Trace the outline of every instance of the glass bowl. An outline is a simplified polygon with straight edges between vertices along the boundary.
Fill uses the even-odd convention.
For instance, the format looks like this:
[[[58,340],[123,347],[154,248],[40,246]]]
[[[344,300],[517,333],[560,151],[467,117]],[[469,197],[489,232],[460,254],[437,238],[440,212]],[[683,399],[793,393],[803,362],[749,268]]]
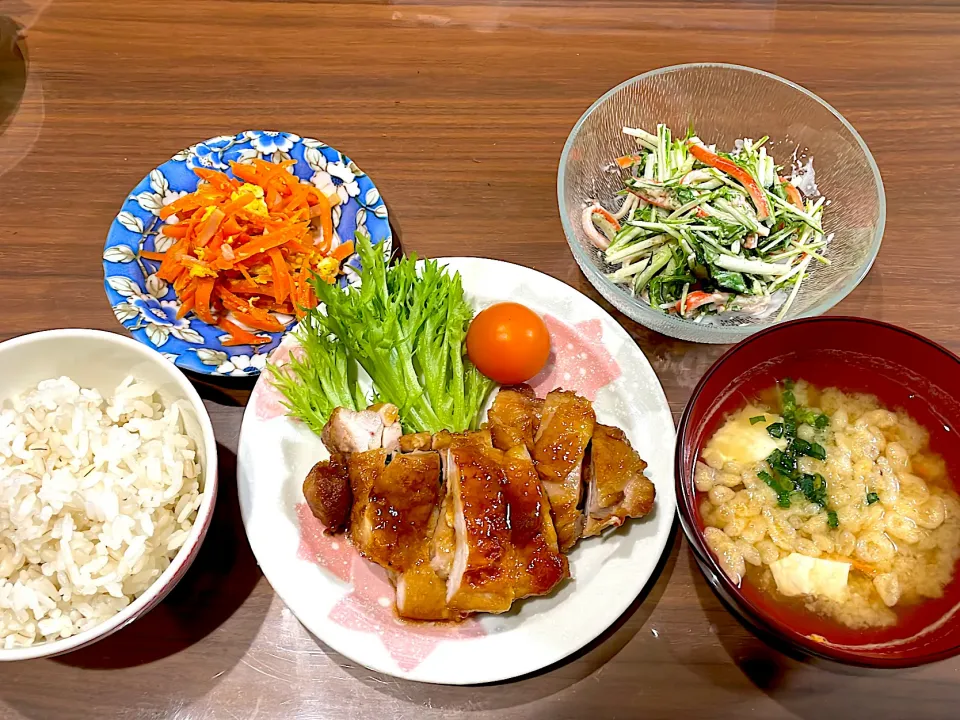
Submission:
[[[707,372],[697,386],[680,420],[675,463],[676,492],[681,523],[705,578],[735,616],[761,636],[779,646],[847,664],[872,667],[902,667],[919,665],[960,654],[960,567],[955,566],[954,573],[942,596],[902,610],[898,624],[881,630],[856,631],[792,609],[768,597],[750,583],[736,584],[726,575],[705,542],[699,504],[703,497],[694,486],[694,471],[699,451],[729,413],[743,407],[745,399],[787,377],[806,380],[819,387],[837,387],[844,391],[873,393],[887,408],[904,410],[930,432],[930,448],[944,458],[954,488],[960,493],[960,445],[955,430],[960,427],[960,359],[942,347],[910,331],[873,320],[844,317],[823,317],[791,321],[757,333],[725,354]]]
[[[680,134],[692,125],[704,143],[715,143],[720,150],[730,150],[738,138],[770,136],[768,152],[786,168],[795,159],[813,158],[818,188],[830,203],[823,212],[824,231],[834,236],[826,252],[832,264],[811,269],[785,319],[815,316],[824,313],[853,290],[870,269],[879,249],[885,222],[885,197],[879,170],[869,150],[854,128],[835,110],[808,90],[770,73],[735,65],[704,63],[671,66],[644,73],[612,89],[593,104],[576,123],[563,148],[558,172],[558,202],[565,234],[577,263],[594,287],[620,311],[641,324],[666,335],[689,341],[708,343],[734,343],[776,322],[775,315],[761,321],[719,316],[717,323],[699,324],[654,309],[605,276],[614,269],[584,234],[580,220],[584,207],[596,200],[609,209],[620,205],[614,194],[623,187],[619,169],[607,170],[615,158],[637,150],[633,140],[621,132],[624,125],[652,130],[663,122]]]

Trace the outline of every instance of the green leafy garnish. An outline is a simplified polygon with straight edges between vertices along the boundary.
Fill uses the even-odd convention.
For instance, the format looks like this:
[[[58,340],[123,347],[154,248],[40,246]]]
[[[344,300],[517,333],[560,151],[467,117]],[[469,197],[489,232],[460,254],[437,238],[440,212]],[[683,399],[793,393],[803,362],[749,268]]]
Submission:
[[[752,426],[753,425],[766,421],[765,420],[765,416],[763,415],[759,415],[757,416],[751,417],[749,420]]]
[[[785,379],[781,396],[783,422],[773,423],[766,428],[770,437],[788,440],[785,450],[776,449],[765,459],[770,471],[762,471],[757,475],[777,493],[779,507],[790,507],[790,493],[801,492],[808,501],[826,508],[828,503],[826,479],[820,474],[803,473],[799,469],[799,457],[806,456],[825,461],[826,451],[822,445],[796,437],[796,423],[828,426],[829,420],[828,416],[797,406],[794,391],[795,384],[791,379]]]
[[[828,502],[826,488],[826,482],[821,474],[808,474],[804,473],[799,480],[799,487],[804,496],[811,502],[825,508]]]
[[[818,429],[824,429],[829,426],[830,421],[829,417],[825,414],[821,414],[816,417],[814,424],[814,427]]]
[[[762,470],[756,475],[776,492],[778,497],[778,505],[783,508],[790,508],[790,496],[794,489],[793,484],[788,480],[786,480],[778,475],[774,475]]]
[[[820,444],[816,443],[812,443],[806,453],[810,457],[820,460],[826,460],[826,450]]]
[[[797,410],[795,395],[792,389],[792,385],[784,390],[781,395],[781,399],[784,415],[789,415],[793,416]]]
[[[297,334],[303,348],[301,361],[272,371],[292,413],[317,432],[335,406],[365,407],[367,400],[356,387],[357,364],[372,380],[374,401],[396,404],[405,432],[463,431],[477,427],[482,406],[493,384],[465,358],[465,334],[474,313],[465,298],[458,273],[451,274],[429,259],[418,269],[416,256],[407,256],[388,268],[380,248],[373,246],[367,236],[356,233],[356,246],[362,265],[360,287],[341,288],[315,277],[312,284],[321,306],[308,313]],[[312,367],[335,368],[336,372],[321,370],[317,379]]]
[[[301,420],[315,433],[319,435],[333,410],[339,406],[357,410],[364,408],[367,404],[357,382],[357,366],[349,357],[343,344],[336,341],[323,326],[317,313],[311,312],[304,317],[294,335],[301,348],[291,352],[288,364],[280,366],[268,363],[274,385],[283,395],[285,399],[283,403],[291,414]]]
[[[869,506],[879,501],[879,495],[875,492],[869,492],[866,496],[866,501]]]
[[[817,443],[811,443],[795,437],[791,442],[788,451],[794,455],[799,456],[803,455],[820,460],[825,460],[826,456],[826,452],[824,448]]]
[[[725,271],[713,269],[711,274],[717,285],[723,288],[742,293],[747,293],[748,289],[743,276],[740,272]]]
[[[776,449],[770,455],[766,460],[772,469],[788,477],[792,478],[796,472],[797,468],[797,459],[793,454]]]
[[[835,510],[828,510],[827,517],[827,522],[829,527],[833,528],[837,528],[839,524],[838,516]]]

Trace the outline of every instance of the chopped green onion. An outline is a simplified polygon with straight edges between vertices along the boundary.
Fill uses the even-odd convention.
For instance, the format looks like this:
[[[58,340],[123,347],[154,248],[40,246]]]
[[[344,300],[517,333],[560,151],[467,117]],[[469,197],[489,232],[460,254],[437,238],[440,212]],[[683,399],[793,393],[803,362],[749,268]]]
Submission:
[[[818,474],[803,474],[800,478],[798,483],[801,491],[810,502],[826,507],[828,501],[826,489],[826,482],[822,475]]]

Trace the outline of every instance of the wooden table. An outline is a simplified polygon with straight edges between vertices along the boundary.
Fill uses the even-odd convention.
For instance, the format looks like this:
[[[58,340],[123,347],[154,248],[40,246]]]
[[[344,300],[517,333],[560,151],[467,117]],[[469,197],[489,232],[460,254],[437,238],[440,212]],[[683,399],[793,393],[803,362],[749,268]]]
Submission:
[[[878,161],[888,193],[887,232],[872,274],[836,311],[904,324],[960,352],[954,295],[957,237],[950,231],[960,197],[954,176],[960,159],[960,3],[931,0],[906,3],[742,0],[738,2],[526,2],[479,0],[474,3],[212,1],[0,0],[0,338],[66,325],[120,330],[102,293],[100,251],[107,228],[127,192],[149,169],[196,140],[250,128],[284,129],[322,139],[349,153],[378,182],[405,249],[424,255],[473,254],[530,265],[597,297],[568,253],[557,214],[555,182],[559,150],[578,115],[602,92],[636,73],[684,61],[730,61],[756,66],[790,78],[825,98],[859,129]],[[667,563],[646,600],[605,636],[566,663],[522,680],[491,687],[454,688],[420,685],[369,672],[330,650],[306,633],[260,575],[243,534],[233,480],[243,393],[207,393],[220,444],[223,489],[212,530],[193,569],[166,602],[136,624],[86,651],[0,668],[0,715],[39,718],[469,717],[615,718],[957,717],[960,700],[960,660],[894,673],[862,672],[786,657],[754,638],[727,613],[698,573],[685,542],[675,535]],[[724,349],[666,340],[618,315],[651,360],[678,415],[699,376]],[[13,19],[25,30],[18,49],[8,41]]]

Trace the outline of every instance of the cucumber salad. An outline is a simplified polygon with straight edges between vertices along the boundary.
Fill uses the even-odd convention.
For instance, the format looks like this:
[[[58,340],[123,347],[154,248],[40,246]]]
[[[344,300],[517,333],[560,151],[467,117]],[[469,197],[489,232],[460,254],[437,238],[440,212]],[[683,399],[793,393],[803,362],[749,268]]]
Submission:
[[[595,202],[583,210],[583,228],[590,240],[603,252],[608,263],[618,268],[606,277],[624,286],[652,307],[699,323],[725,313],[739,313],[749,317],[785,317],[813,263],[830,264],[825,252],[831,238],[823,232],[822,215],[825,202],[817,190],[811,161],[787,178],[765,148],[768,138],[738,140],[732,152],[726,153],[704,144],[690,129],[684,137],[675,139],[667,125],[659,124],[654,135],[642,129],[623,127],[623,132],[636,140],[637,152],[614,160],[624,179],[621,206],[612,212]]]

